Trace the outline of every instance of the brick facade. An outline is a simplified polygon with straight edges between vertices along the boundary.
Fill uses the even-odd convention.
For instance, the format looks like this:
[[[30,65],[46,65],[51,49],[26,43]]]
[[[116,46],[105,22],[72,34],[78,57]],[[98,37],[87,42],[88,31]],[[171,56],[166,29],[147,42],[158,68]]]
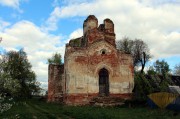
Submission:
[[[114,26],[113,22],[109,19],[105,19],[103,24],[98,25],[98,20],[94,15],[90,15],[84,22],[83,27],[83,35],[82,37],[70,40],[66,47],[64,59],[64,66],[49,65],[48,96],[48,101],[62,101],[67,104],[87,104],[94,98],[98,96],[102,96],[117,97],[125,99],[130,98],[132,91],[134,87],[134,69],[132,57],[130,55],[116,49],[115,40]]]

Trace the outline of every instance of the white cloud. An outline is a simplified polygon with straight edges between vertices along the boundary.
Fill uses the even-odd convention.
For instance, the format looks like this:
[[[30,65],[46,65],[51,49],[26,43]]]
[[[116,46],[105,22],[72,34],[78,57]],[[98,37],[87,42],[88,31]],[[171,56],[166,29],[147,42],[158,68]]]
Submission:
[[[57,24],[59,20],[59,15],[58,14],[60,13],[57,13],[61,10],[59,10],[60,8],[59,7],[55,7],[54,11],[52,12],[50,16],[45,23],[43,27],[42,25],[42,29],[47,32],[49,31],[53,31],[57,29]]]
[[[78,29],[77,29],[70,34],[69,39],[72,39],[80,37],[83,35],[83,30],[84,29],[80,28]]]
[[[180,1],[176,0],[139,0],[139,2],[141,2],[147,6],[151,6],[156,7],[167,4],[180,4]]]
[[[18,7],[20,6],[20,2],[24,1],[28,1],[26,0],[0,0],[0,5],[7,6],[7,7],[11,7],[18,10],[20,12],[24,12]]]
[[[0,4],[6,6],[13,7],[14,8],[18,8],[19,6],[19,4],[20,0],[0,0]]]
[[[57,25],[60,19],[66,19],[64,18],[72,19],[78,16],[87,16],[93,14],[97,17],[100,23],[102,23],[104,19],[108,17],[114,22],[115,26],[116,39],[120,40],[123,36],[127,36],[133,39],[136,38],[140,38],[145,41],[148,45],[150,49],[151,54],[156,58],[174,56],[180,55],[180,46],[179,48],[180,40],[180,13],[180,7],[179,3],[177,4],[168,2],[169,0],[163,3],[156,3],[149,0],[133,0],[129,1],[121,0],[92,0],[94,1],[86,0],[78,1],[70,0],[63,0],[63,4],[59,6],[59,0],[54,0],[54,9],[47,20],[43,27],[39,27],[31,22],[25,20],[17,22],[17,23],[10,27],[6,27],[11,24],[0,19],[0,36],[3,37],[3,41],[1,44],[7,51],[19,46],[23,46],[28,55],[29,60],[33,66],[33,70],[35,71],[37,75],[38,81],[42,82],[43,86],[47,87],[47,81],[48,75],[47,71],[48,66],[46,63],[47,58],[51,57],[54,52],[58,52],[62,54],[62,58],[64,55],[65,41],[61,41],[61,37],[54,35],[48,33],[48,31],[53,31],[58,29]],[[7,2],[8,0],[0,0],[0,4],[15,8],[19,8],[20,0],[15,0],[11,4]],[[70,39],[82,36],[83,32],[81,27],[70,34],[68,38]],[[60,47],[56,47],[57,44]]]
[[[60,18],[67,17],[78,16],[82,16],[87,15],[83,13],[85,12],[83,12],[80,11],[86,10],[87,12],[92,9],[90,7],[92,6],[88,5],[91,3],[85,3],[89,0],[79,0],[75,1],[71,0],[68,1],[64,0],[64,4],[65,3],[69,5],[70,3],[71,7],[57,6],[59,5],[59,1],[57,0],[55,0],[53,3],[53,4],[55,7],[51,14],[50,15],[50,16],[47,20],[43,27],[42,28],[46,31],[52,31],[57,30],[57,25]],[[73,14],[75,12],[70,12],[72,11],[77,11],[79,13],[81,12],[81,14],[82,15],[75,14],[77,13]],[[79,9],[79,7],[82,8],[86,7],[84,8],[86,9],[81,10],[83,9]],[[85,7],[82,7],[83,6]]]
[[[10,25],[10,23],[5,21],[3,21],[0,17],[0,31],[1,31],[5,28]]]
[[[67,2],[67,5],[55,8],[51,15],[49,19],[55,18],[54,26],[55,24],[55,27],[59,19],[66,18],[72,18],[78,16],[87,16],[90,14],[94,14],[99,19],[99,23],[103,23],[103,19],[108,18],[112,19],[115,25],[116,39],[120,40],[123,36],[127,36],[133,39],[140,38],[146,42],[147,42],[151,52],[155,58],[174,56],[180,55],[180,47],[176,46],[180,43],[180,15],[177,13],[180,13],[180,6],[179,2],[166,0],[164,2],[160,2],[148,0],[149,1],[143,0],[137,0],[127,1],[113,0],[113,2],[110,0],[97,0],[92,2],[87,1],[81,2],[75,2],[74,1],[72,5],[71,2]]]
[[[3,39],[3,41],[1,43],[1,47],[2,47],[8,51],[11,50],[17,50],[16,47],[24,47],[24,49],[28,56],[28,58],[33,67],[32,68],[35,72],[37,76],[38,81],[43,82],[47,82],[48,74],[48,69],[47,58],[51,57],[54,52],[57,52],[63,55],[64,55],[64,42],[61,42],[61,37],[46,33],[40,30],[42,29],[40,28],[31,22],[27,21],[20,21],[8,28],[6,28],[1,32],[0,30],[0,35]],[[59,47],[56,47],[56,45],[59,45]]]

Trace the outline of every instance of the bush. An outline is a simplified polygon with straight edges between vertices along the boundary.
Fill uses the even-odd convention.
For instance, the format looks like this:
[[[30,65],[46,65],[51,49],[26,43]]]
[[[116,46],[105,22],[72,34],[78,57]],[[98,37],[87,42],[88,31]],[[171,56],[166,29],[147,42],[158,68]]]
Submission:
[[[13,98],[9,98],[9,100],[5,95],[4,97],[1,93],[0,95],[0,113],[2,113],[10,109],[11,109],[12,105],[13,106],[12,102]]]

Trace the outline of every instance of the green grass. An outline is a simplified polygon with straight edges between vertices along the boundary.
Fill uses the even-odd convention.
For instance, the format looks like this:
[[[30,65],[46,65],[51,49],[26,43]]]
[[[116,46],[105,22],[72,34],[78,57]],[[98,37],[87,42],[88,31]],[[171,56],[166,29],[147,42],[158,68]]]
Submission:
[[[0,115],[0,119],[6,118],[9,119],[124,119],[174,119],[180,119],[180,113],[175,115],[173,114],[176,114],[172,111],[159,109],[151,109],[147,107],[143,107],[141,106],[130,108],[126,106],[116,107],[104,107],[84,106],[68,106],[52,103],[48,103],[41,101],[36,100],[38,99],[30,99],[32,100],[28,100],[20,101],[16,102],[14,106],[9,110]]]

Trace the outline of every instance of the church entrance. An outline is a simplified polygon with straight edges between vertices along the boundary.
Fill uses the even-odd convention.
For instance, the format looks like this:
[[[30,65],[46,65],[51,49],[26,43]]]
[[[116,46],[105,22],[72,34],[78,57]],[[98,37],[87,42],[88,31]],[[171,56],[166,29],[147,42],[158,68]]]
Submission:
[[[104,68],[100,70],[99,75],[99,96],[108,96],[109,94],[109,75],[108,71]]]

